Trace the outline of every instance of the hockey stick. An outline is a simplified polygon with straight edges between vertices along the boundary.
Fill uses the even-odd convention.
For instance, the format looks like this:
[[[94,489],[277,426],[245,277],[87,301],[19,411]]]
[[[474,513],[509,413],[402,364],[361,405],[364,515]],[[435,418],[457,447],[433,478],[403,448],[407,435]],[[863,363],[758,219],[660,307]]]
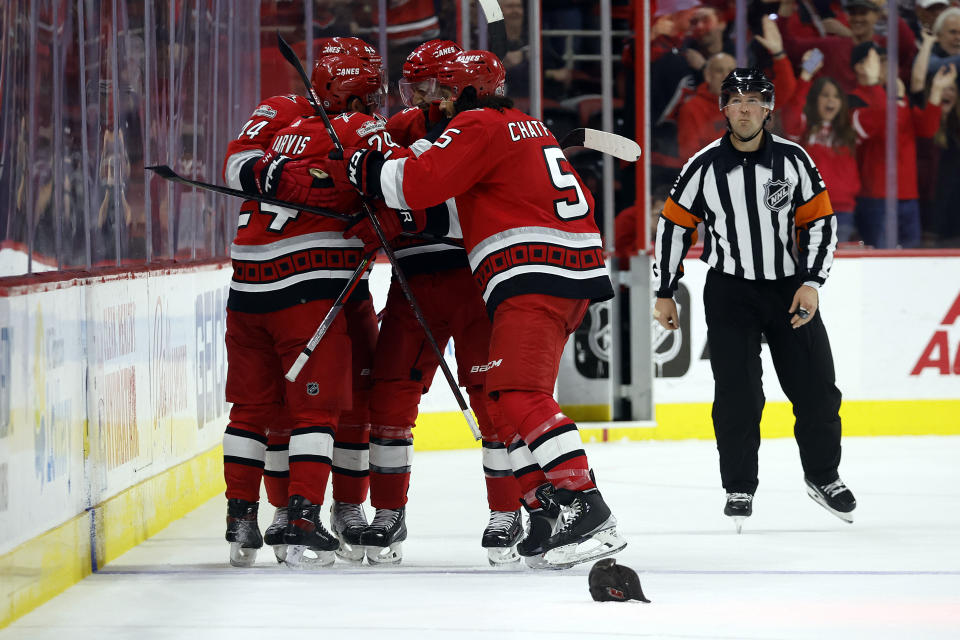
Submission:
[[[270,204],[349,222],[354,220],[356,216],[343,214],[324,209],[286,201],[259,194],[254,194],[230,188],[189,179],[179,175],[167,165],[146,166],[145,169],[153,171],[162,178],[188,186],[245,199],[258,201],[266,204]]]
[[[366,202],[362,202],[362,207],[379,239],[383,249],[389,260],[403,292],[438,359],[439,365],[457,402],[475,440],[481,440],[481,434],[468,406],[445,360],[443,351],[439,346],[426,321],[421,309],[397,260],[392,249],[387,241],[379,222]],[[318,100],[317,95],[297,56],[283,38],[278,33],[278,43],[281,53],[288,62],[295,67],[308,90],[309,99],[317,114],[321,116],[335,149],[330,155],[331,159],[344,159],[342,145],[325,111]],[[339,154],[339,158],[334,157],[335,153]]]
[[[571,147],[582,147],[602,152],[629,162],[638,161],[641,155],[641,147],[634,141],[621,135],[588,128],[580,128],[570,131],[560,142],[560,146],[564,149]]]
[[[499,4],[498,0],[478,0],[488,24],[489,50],[502,59],[506,53],[507,40],[502,10]]]
[[[361,261],[342,292],[341,292],[317,329],[314,334],[285,375],[285,378],[291,382],[295,382],[297,377],[314,350],[336,318],[345,303],[352,294],[361,280],[364,273],[372,262],[373,254],[367,254]]]

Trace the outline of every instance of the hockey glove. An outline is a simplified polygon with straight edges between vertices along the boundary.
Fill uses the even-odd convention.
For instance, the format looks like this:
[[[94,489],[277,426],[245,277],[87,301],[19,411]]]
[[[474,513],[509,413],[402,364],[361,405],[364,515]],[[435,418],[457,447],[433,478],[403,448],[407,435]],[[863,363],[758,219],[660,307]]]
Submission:
[[[330,173],[338,173],[338,163],[332,162],[320,164],[317,160],[307,160],[293,159],[283,155],[277,156],[269,153],[259,159],[253,168],[253,173],[261,193],[278,199],[314,207],[336,207],[343,198],[338,197],[335,178]],[[343,184],[346,178],[341,169],[339,183]]]
[[[423,230],[426,224],[426,218],[424,210],[414,211],[389,209],[385,207],[379,207],[373,212],[379,222],[387,242],[391,242],[402,233],[416,233]],[[365,213],[361,213],[353,224],[344,231],[344,238],[360,238],[364,243],[364,252],[372,252],[379,248],[381,244],[370,218]]]
[[[381,152],[371,149],[357,149],[350,155],[347,176],[350,182],[361,194],[379,198],[383,197],[380,181],[380,174],[385,158]]]

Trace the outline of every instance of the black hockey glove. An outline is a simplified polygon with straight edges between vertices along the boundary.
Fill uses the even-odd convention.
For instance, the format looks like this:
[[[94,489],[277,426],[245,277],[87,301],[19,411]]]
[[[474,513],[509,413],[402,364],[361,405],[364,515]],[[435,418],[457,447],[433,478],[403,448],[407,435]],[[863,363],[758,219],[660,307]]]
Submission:
[[[363,195],[379,198],[383,197],[380,181],[380,174],[385,158],[379,151],[368,149],[357,149],[350,155],[347,173],[349,182]]]

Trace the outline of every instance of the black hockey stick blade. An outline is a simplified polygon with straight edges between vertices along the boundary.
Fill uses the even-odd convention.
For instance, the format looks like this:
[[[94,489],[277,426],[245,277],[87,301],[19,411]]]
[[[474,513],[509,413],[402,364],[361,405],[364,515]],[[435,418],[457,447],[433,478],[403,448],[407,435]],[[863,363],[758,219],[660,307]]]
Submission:
[[[507,38],[503,18],[502,10],[499,4],[498,0],[480,0],[480,4],[488,24],[488,42],[489,50],[499,57],[502,60],[506,53]]]
[[[561,148],[566,149],[572,147],[582,147],[602,152],[629,162],[636,162],[641,156],[641,148],[635,141],[620,135],[589,128],[580,128],[570,131],[560,142]]]
[[[145,170],[150,170],[165,179],[187,186],[248,200],[254,200],[265,203],[336,219],[351,222],[356,220],[356,215],[347,215],[324,209],[273,198],[257,194],[252,194],[231,188],[190,179],[179,175],[167,165],[144,166]]]

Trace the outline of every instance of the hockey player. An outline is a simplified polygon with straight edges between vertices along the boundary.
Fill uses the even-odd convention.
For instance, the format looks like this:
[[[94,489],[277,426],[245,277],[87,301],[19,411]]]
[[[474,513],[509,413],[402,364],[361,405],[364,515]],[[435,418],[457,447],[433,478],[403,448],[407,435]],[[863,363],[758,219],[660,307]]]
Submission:
[[[359,148],[352,152],[347,177],[365,194],[382,198],[388,206],[402,211],[377,214],[389,237],[408,230],[447,234],[459,223],[471,268],[493,323],[485,383],[489,414],[513,453],[516,445],[525,441],[540,470],[524,473],[530,465],[511,457],[531,519],[528,533],[517,548],[522,555],[541,558],[551,566],[564,567],[617,552],[627,544],[616,531],[616,520],[595,486],[575,423],[563,414],[552,395],[563,345],[582,319],[590,302],[608,299],[614,294],[604,264],[600,234],[593,218],[593,200],[552,135],[542,123],[517,110],[503,94],[504,71],[499,59],[488,51],[466,51],[440,70],[440,80],[455,100],[457,114],[434,145],[415,158],[389,159],[372,149]],[[459,220],[424,211],[455,196]],[[362,237],[369,248],[377,244],[368,221],[352,227],[346,237]],[[567,509],[561,525],[558,520],[561,506]]]
[[[417,47],[407,58],[403,66],[403,78],[397,83],[402,102],[407,108],[391,116],[386,125],[386,129],[397,143],[408,147],[418,140],[426,137],[428,132],[435,126],[448,120],[450,114],[444,113],[439,106],[442,98],[437,78],[441,64],[456,57],[463,50],[456,43],[448,40],[431,40]]]
[[[465,387],[483,436],[483,464],[490,518],[481,540],[492,566],[519,561],[515,547],[522,533],[519,505],[520,494],[505,447],[488,417],[482,382],[491,327],[463,249],[442,244],[398,239],[396,246],[398,260],[434,334],[441,345],[455,338],[459,384]],[[392,282],[388,296],[374,365],[374,389],[371,402],[371,446],[370,453],[371,503],[378,511],[362,539],[370,563],[399,563],[402,558],[402,543],[406,536],[405,513],[413,447],[413,429],[421,396],[429,387],[439,364],[397,282]],[[462,50],[454,42],[434,39],[413,50],[404,65],[404,79],[400,81],[400,93],[409,108],[392,116],[385,127],[397,143],[407,146],[427,136],[428,129],[449,118],[438,109],[440,94],[437,78],[441,63],[452,59]]]
[[[340,542],[321,525],[319,512],[331,463],[346,476],[361,478],[364,484],[353,487],[355,500],[366,491],[366,429],[337,429],[342,410],[350,408],[350,362],[361,347],[372,353],[376,324],[371,305],[363,313],[339,315],[294,384],[284,381],[283,374],[303,348],[362,257],[362,243],[342,240],[343,222],[249,201],[240,212],[238,235],[231,250],[235,268],[228,304],[227,340],[228,362],[227,400],[234,403],[224,445],[228,506],[228,540],[232,542],[231,560],[248,564],[260,542],[256,519],[260,477],[266,457],[266,427],[283,421],[280,404],[285,401],[290,416],[288,524],[284,532],[285,561],[292,566],[331,564]],[[360,207],[356,192],[345,179],[342,163],[327,158],[333,143],[307,101],[299,96],[278,96],[263,102],[229,147],[223,174],[232,187],[351,214]],[[401,150],[383,136],[383,123],[369,115],[382,98],[381,73],[358,57],[340,54],[321,58],[314,69],[313,84],[331,112],[340,138],[350,144],[378,146],[387,154]],[[282,476],[282,431],[278,442],[271,443],[271,476]],[[336,486],[331,517],[335,531],[342,515]],[[362,303],[370,295],[364,282],[353,296]],[[343,441],[343,434],[355,431],[363,442]],[[357,537],[367,522],[355,526]],[[316,557],[303,556],[308,548]]]

